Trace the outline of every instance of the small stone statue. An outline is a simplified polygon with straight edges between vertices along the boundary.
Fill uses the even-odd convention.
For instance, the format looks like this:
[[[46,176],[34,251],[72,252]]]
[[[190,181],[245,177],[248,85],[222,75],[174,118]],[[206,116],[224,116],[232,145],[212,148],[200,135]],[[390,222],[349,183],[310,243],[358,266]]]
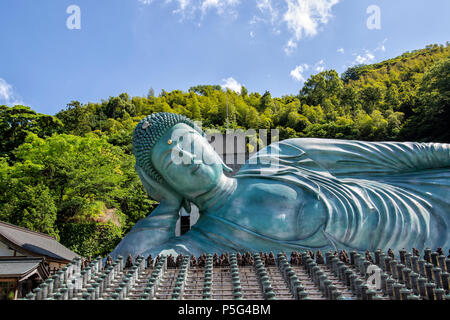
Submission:
[[[340,260],[346,264],[350,264],[350,259],[348,254],[346,250],[341,250],[340,253]]]
[[[218,267],[220,265],[219,258],[218,254],[216,252],[213,257],[213,265],[214,267]]]
[[[259,254],[261,258],[262,263],[266,266],[268,266],[267,262],[267,258],[268,258],[266,253],[260,252]]]
[[[176,268],[180,268],[183,260],[183,255],[181,254],[179,254],[176,259]]]
[[[291,253],[290,260],[291,265],[296,266],[300,266],[302,262],[301,258],[302,260],[300,253],[296,251],[292,251]]]
[[[316,263],[319,264],[323,264],[325,263],[324,258],[320,250],[318,250],[316,254]]]
[[[90,262],[88,259],[84,259],[83,257],[82,262],[82,269],[85,269],[87,266],[88,268],[88,266]]]
[[[229,256],[227,252],[226,254],[222,254],[220,258],[220,266],[225,267],[225,266],[229,266],[230,265]]]
[[[373,264],[374,263],[370,252],[369,250],[366,250],[365,255],[365,259],[368,261]]]
[[[391,249],[390,247],[388,250],[388,255],[393,261],[395,258],[395,257],[394,253]]]
[[[152,268],[153,266],[154,261],[152,255],[150,254],[147,259],[147,268]]]
[[[201,267],[205,267],[206,265],[206,258],[207,258],[205,253],[204,253],[199,257],[198,262],[198,266]]]
[[[196,267],[197,265],[197,260],[195,256],[193,255],[192,254],[190,261],[190,266],[192,267]]]
[[[176,268],[176,264],[173,256],[171,255],[173,254],[169,254],[167,258],[167,267],[170,268]]]
[[[241,254],[240,253],[239,251],[236,256],[237,265],[239,266],[243,266],[243,259]]]
[[[105,262],[105,268],[107,268],[113,264],[113,260],[111,256],[109,254]]]
[[[254,259],[250,252],[247,251],[244,255],[243,258],[244,262],[244,266],[253,266],[254,264]]]
[[[131,255],[132,254],[128,255],[125,266],[125,268],[131,268],[133,265],[133,259]]]
[[[276,264],[276,260],[273,252],[271,250],[268,256],[268,260],[267,258],[268,264],[270,266],[275,266]]]

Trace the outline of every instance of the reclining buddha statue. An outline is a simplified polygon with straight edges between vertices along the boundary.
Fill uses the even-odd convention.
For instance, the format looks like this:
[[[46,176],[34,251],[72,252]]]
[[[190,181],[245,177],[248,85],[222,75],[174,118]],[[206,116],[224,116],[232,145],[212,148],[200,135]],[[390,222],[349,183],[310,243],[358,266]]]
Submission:
[[[136,169],[149,196],[161,203],[149,216],[139,221],[112,252],[113,257],[119,256],[177,253],[199,255],[203,253],[249,251],[254,252],[263,251],[286,252],[308,250],[355,250],[360,251],[392,248],[393,250],[432,247],[450,247],[450,144],[401,142],[369,142],[307,138],[296,138],[273,143],[253,155],[233,178],[227,177],[223,172],[230,170],[208,142],[203,131],[192,121],[184,116],[168,113],[155,113],[140,121],[133,134],[133,150],[136,160]],[[184,235],[175,237],[175,226],[182,206],[189,212],[191,202],[199,208],[200,216],[196,224]]]

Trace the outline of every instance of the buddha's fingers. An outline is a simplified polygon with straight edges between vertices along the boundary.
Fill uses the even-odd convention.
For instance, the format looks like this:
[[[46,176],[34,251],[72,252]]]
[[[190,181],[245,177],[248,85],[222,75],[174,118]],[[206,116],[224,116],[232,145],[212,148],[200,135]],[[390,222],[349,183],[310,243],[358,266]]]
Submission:
[[[130,254],[136,256],[149,249],[160,245],[164,243],[175,236],[176,223],[179,216],[179,209],[174,209],[163,204],[161,204],[147,217],[137,222],[133,228],[122,240],[112,253],[115,256],[119,255],[126,256]]]

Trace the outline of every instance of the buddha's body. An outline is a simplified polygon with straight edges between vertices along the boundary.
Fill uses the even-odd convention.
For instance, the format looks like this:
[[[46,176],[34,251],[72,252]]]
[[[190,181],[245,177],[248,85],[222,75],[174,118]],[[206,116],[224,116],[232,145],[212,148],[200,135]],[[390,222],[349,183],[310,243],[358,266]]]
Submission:
[[[227,183],[235,183],[235,189],[233,193],[207,209],[201,211],[199,220],[188,233],[180,237],[173,238],[158,248],[154,248],[146,253],[157,253],[163,250],[174,250],[178,252],[189,253],[198,255],[204,252],[252,251],[300,249],[309,246],[294,246],[287,244],[302,238],[307,243],[322,247],[328,246],[330,242],[319,230],[325,222],[325,208],[310,195],[304,193],[302,188],[264,179],[249,178],[247,179],[237,179]],[[300,223],[305,213],[314,213],[315,222],[311,221],[307,225]]]
[[[256,161],[246,164],[233,179],[221,174],[215,174],[217,168],[206,164],[176,167],[160,156],[173,145],[157,145],[158,153],[152,152],[152,160],[159,172],[168,171],[164,178],[187,199],[200,208],[200,218],[190,231],[181,237],[174,237],[175,223],[178,218],[177,205],[166,205],[163,199],[159,208],[147,218],[139,221],[114,251],[112,255],[152,255],[170,251],[199,255],[203,252],[248,251],[287,251],[309,249],[351,249],[362,250],[438,247],[449,247],[450,203],[450,146],[445,144],[395,143],[370,143],[354,141],[315,139],[291,139],[274,144],[255,155]],[[147,175],[138,167],[143,182],[150,181]],[[276,162],[261,163],[260,159],[265,159],[267,154]],[[185,124],[177,124],[178,129],[189,130]],[[203,179],[209,187],[201,189]],[[166,141],[168,133],[160,139]]]

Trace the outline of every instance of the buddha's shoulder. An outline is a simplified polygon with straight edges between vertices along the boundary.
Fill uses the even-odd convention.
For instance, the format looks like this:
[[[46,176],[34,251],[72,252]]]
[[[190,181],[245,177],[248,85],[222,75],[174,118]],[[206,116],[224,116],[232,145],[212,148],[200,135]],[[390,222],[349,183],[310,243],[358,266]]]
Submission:
[[[297,199],[299,194],[301,191],[299,188],[285,184],[285,183],[273,180],[258,178],[251,178],[249,179],[242,179],[239,184],[240,184],[238,192],[240,196],[243,196],[248,199],[258,199],[262,200],[267,199],[280,199],[293,200]]]

